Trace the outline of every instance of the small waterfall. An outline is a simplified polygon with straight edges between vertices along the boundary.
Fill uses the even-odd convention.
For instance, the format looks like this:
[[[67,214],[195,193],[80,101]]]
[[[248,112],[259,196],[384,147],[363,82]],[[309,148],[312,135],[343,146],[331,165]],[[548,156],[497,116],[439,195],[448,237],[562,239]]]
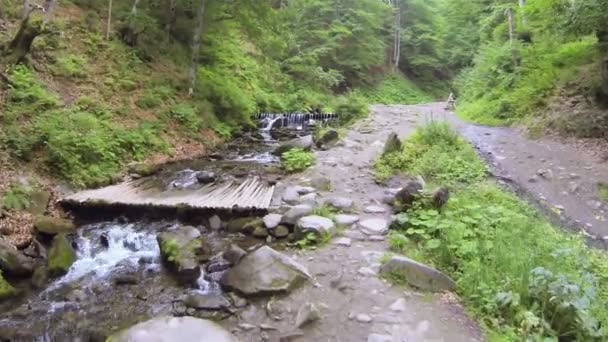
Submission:
[[[92,274],[94,278],[102,278],[110,274],[114,267],[120,263],[127,262],[136,265],[142,257],[160,263],[160,251],[157,243],[155,231],[137,230],[134,224],[129,224],[105,223],[107,224],[92,225],[80,230],[79,234],[75,241],[78,247],[76,262],[72,265],[67,274],[54,283],[51,288],[78,280],[83,277]]]
[[[268,132],[277,127],[299,130],[303,130],[309,126],[311,122],[319,121],[324,123],[333,120],[334,120],[338,117],[334,114],[326,113],[260,113],[257,117],[260,121],[261,132]]]

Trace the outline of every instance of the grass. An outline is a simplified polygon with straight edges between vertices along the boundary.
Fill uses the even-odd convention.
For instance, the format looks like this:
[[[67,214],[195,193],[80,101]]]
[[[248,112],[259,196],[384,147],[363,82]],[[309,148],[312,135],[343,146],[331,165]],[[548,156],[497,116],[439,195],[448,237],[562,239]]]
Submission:
[[[417,104],[421,103],[432,102],[433,98],[427,94],[411,81],[401,75],[392,75],[383,80],[380,84],[370,89],[365,89],[361,92],[370,104],[383,104],[387,105],[394,104]]]
[[[315,161],[314,156],[311,152],[300,149],[292,149],[281,154],[281,167],[289,173],[295,173],[303,171],[314,164]]]
[[[463,298],[469,308],[487,330],[491,341],[532,341],[561,339],[565,340],[600,341],[606,338],[608,287],[608,262],[603,254],[587,247],[582,237],[565,233],[552,226],[534,210],[515,196],[482,177],[480,173],[454,174],[451,169],[441,166],[431,169],[419,169],[422,176],[441,182],[458,182],[451,199],[441,211],[421,205],[407,212],[393,227],[388,241],[393,251],[435,266],[455,279],[457,283],[457,291]],[[407,143],[419,152],[418,158],[425,159],[425,154],[432,153],[437,159],[450,157],[435,154],[435,150],[452,150],[462,154],[466,149],[459,139],[447,133],[448,128],[432,124],[420,129]],[[464,159],[473,168],[479,168],[480,160]],[[401,171],[410,171],[410,164],[401,164]],[[435,159],[437,165],[449,165],[446,161]]]
[[[603,183],[599,183],[598,186],[598,194],[601,200],[605,202],[608,202],[608,184]]]

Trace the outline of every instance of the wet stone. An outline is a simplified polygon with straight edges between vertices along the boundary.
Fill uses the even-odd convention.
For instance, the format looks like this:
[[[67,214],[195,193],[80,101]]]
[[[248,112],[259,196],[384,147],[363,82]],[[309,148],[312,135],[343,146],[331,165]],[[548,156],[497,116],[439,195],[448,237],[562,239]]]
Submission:
[[[277,214],[269,214],[265,216],[264,215],[263,220],[264,224],[267,229],[273,229],[277,227],[281,222],[283,215]]]
[[[209,226],[212,230],[216,231],[220,230],[222,226],[222,222],[219,216],[217,215],[213,215],[209,220]]]
[[[371,205],[364,208],[364,212],[367,213],[377,214],[384,213],[387,211],[386,208],[380,206],[372,205]]]
[[[354,230],[349,230],[343,233],[344,236],[353,240],[359,241],[363,241],[366,240],[366,236],[362,233],[358,231]]]

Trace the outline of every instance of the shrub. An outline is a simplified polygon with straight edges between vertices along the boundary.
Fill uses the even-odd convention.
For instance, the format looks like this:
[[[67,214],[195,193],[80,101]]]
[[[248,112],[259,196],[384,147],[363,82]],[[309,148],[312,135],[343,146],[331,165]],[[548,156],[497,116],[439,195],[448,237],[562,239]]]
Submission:
[[[426,94],[411,81],[404,77],[399,75],[396,75],[385,78],[381,83],[374,87],[362,91],[362,96],[364,96],[370,104],[414,104],[430,102],[434,99]]]
[[[357,94],[351,93],[350,94],[341,96],[336,99],[333,107],[335,114],[339,116],[340,123],[344,124],[348,124],[358,119],[363,118],[367,116],[369,112],[369,106],[365,98]]]
[[[59,57],[56,61],[54,66],[52,69],[53,74],[59,76],[79,78],[86,78],[87,74],[86,69],[86,60],[83,56],[73,55],[65,55]]]
[[[22,210],[26,209],[30,207],[30,198],[33,188],[28,186],[17,184],[11,184],[8,188],[3,196],[0,200],[0,207],[9,210]]]
[[[167,116],[171,119],[179,123],[185,127],[187,131],[195,132],[201,129],[203,123],[198,110],[195,106],[187,103],[181,103],[174,106],[167,112]]]
[[[58,97],[49,91],[38,81],[30,70],[26,66],[18,65],[12,68],[9,72],[9,78],[11,82],[8,92],[9,110],[17,110],[19,111],[25,108],[14,108],[17,106],[29,105],[30,111],[38,111],[52,108],[60,104]]]
[[[313,165],[315,159],[312,153],[305,151],[301,149],[292,149],[281,154],[281,160],[282,166],[287,172],[294,173],[303,171],[309,167]]]

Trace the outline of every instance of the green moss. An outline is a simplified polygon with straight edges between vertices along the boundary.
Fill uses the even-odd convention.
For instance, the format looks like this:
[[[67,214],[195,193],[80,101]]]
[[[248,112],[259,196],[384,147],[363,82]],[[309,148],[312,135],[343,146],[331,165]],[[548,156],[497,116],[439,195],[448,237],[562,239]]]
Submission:
[[[57,218],[46,216],[37,216],[34,223],[34,226],[38,232],[40,232],[53,235],[61,233],[70,233],[75,230],[75,226],[73,222],[69,220],[65,219]]]
[[[608,202],[608,184],[603,183],[599,183],[598,186],[598,192],[599,196],[602,201]]]
[[[2,273],[0,270],[0,300],[2,300],[15,296],[18,292],[14,287],[3,278]]]
[[[67,238],[65,234],[58,234],[53,239],[51,247],[48,256],[48,266],[50,275],[54,277],[63,275],[63,274],[67,273],[72,264],[76,261],[76,254]]]

